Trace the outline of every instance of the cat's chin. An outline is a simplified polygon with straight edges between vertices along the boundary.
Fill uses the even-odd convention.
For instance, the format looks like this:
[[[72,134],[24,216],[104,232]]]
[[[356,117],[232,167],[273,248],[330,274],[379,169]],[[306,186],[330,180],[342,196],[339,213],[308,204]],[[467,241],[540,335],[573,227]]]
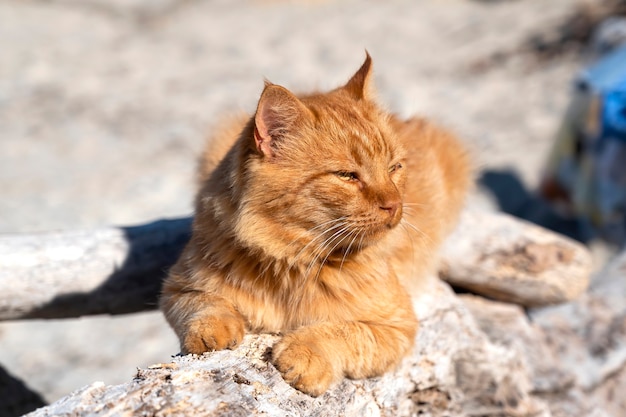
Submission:
[[[399,223],[398,221],[393,224],[387,224],[374,228],[363,235],[363,239],[360,243],[362,247],[366,247],[371,246],[376,244],[385,238],[392,230],[396,228]]]
[[[333,249],[332,253],[327,255],[327,259],[330,261],[341,261],[345,260],[346,255],[353,255],[358,253],[367,248],[374,246],[383,240],[387,236],[390,231],[390,228],[386,228],[361,234],[358,239],[351,239]]]

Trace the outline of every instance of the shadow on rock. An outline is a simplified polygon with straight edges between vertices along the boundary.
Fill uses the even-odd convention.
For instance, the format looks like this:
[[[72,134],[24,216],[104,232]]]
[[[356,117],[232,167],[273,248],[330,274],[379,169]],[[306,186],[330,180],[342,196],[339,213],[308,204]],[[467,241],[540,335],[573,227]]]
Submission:
[[[528,190],[515,172],[508,170],[497,171],[493,170],[487,170],[482,172],[478,180],[479,185],[488,191],[496,200],[500,209],[506,213],[531,222],[584,243],[588,243],[593,235],[587,231],[579,219],[566,217],[560,214],[547,202]]]

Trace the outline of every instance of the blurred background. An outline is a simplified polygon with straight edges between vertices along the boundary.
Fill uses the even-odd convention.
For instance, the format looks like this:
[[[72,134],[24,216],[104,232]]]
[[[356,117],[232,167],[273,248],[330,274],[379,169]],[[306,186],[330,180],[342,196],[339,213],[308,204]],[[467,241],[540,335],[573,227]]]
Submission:
[[[296,91],[333,88],[345,82],[363,61],[365,48],[372,55],[379,98],[389,109],[404,116],[415,114],[430,117],[458,133],[470,146],[483,173],[482,186],[472,197],[472,203],[494,209],[501,207],[531,217],[544,206],[524,206],[539,185],[550,150],[571,98],[573,80],[596,53],[592,49],[594,29],[608,17],[624,13],[624,1],[458,0],[316,0],[295,2],[273,0],[0,0],[0,233],[9,234],[133,225],[159,219],[191,215],[196,157],[212,125],[225,113],[235,110],[253,111],[265,78]],[[21,381],[21,391],[30,393],[30,405],[54,401],[83,385],[99,380],[112,385],[130,380],[138,367],[166,361],[179,350],[177,340],[158,312],[124,316],[0,323],[0,380]],[[503,185],[509,196],[505,202],[497,192]]]

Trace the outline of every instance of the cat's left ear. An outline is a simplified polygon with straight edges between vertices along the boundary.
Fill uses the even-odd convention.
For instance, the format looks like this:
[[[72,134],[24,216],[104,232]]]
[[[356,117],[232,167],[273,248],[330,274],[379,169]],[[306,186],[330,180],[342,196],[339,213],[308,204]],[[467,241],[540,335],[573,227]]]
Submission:
[[[372,65],[372,60],[368,52],[366,50],[366,59],[360,68],[352,77],[343,88],[354,98],[358,100],[368,100],[373,96]]]
[[[263,155],[267,157],[272,158],[276,156],[276,150],[285,139],[290,136],[292,132],[297,131],[299,125],[306,122],[310,112],[302,102],[286,88],[266,82],[265,88],[260,98],[255,116],[255,126],[254,137],[257,150]]]

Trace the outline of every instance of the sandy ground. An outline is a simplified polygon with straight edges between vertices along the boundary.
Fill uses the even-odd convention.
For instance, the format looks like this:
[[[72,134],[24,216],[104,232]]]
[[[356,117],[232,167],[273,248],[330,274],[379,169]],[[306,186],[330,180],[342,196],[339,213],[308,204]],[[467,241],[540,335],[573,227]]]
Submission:
[[[575,2],[529,0],[484,2],[465,0],[349,0],[294,2],[279,1],[105,0],[5,0],[0,3],[0,234],[144,223],[154,219],[190,215],[195,159],[206,133],[224,111],[239,109],[253,110],[265,78],[296,90],[334,87],[346,81],[362,62],[365,48],[373,55],[379,96],[389,108],[403,115],[417,113],[432,117],[462,135],[474,150],[481,167],[493,169],[514,168],[529,186],[534,186],[568,99],[571,80],[581,65],[574,56],[538,63],[524,54],[485,66],[474,65],[496,52],[516,50],[531,35],[561,21],[573,9]],[[111,384],[130,380],[136,367],[164,361],[177,352],[177,341],[158,312],[113,318],[103,317],[58,321],[0,323],[0,365],[51,401],[83,385],[98,380]]]

